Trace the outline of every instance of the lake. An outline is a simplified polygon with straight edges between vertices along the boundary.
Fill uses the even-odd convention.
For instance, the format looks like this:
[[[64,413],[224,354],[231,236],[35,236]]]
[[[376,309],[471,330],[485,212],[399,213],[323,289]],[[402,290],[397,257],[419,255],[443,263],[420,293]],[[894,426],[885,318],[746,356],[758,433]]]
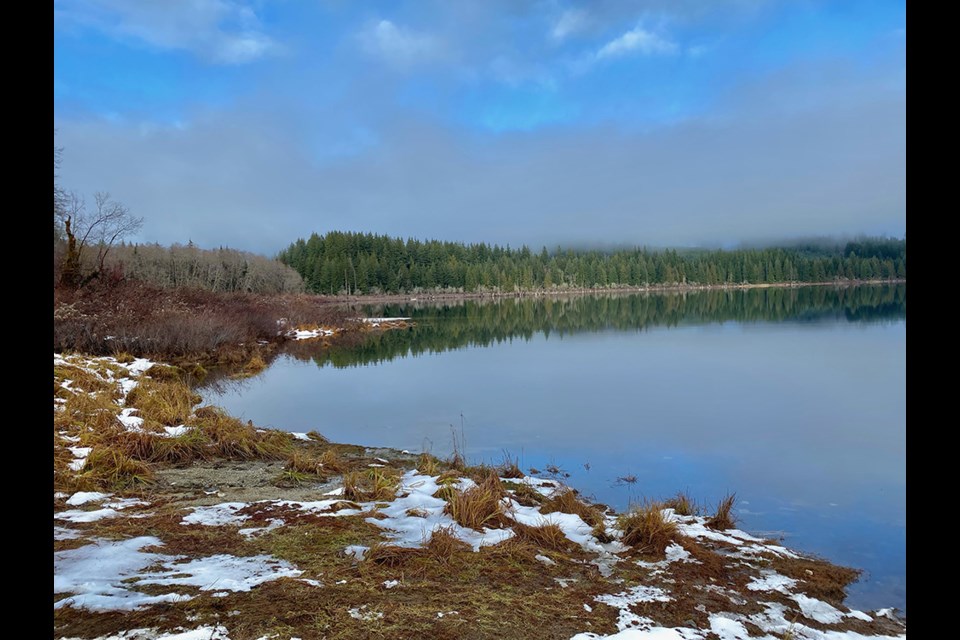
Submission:
[[[906,284],[841,288],[824,287],[472,301],[431,305],[422,302],[359,308],[364,315],[413,317],[414,327],[373,336],[359,346],[323,350],[307,343],[295,343],[262,374],[238,384],[202,390],[206,400],[258,425],[292,431],[317,430],[333,441],[450,455],[456,437],[471,462],[499,463],[506,453],[518,459],[522,469],[552,470],[588,497],[621,510],[644,498],[667,498],[682,490],[710,509],[729,492],[736,492],[738,527],[753,533],[783,539],[783,544],[866,572],[851,589],[847,604],[860,610],[894,606],[906,612]]]

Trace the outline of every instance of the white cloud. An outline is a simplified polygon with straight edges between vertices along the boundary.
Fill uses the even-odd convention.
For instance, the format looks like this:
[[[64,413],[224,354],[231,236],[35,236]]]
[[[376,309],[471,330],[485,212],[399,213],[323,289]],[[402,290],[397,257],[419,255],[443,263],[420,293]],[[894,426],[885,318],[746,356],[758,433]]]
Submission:
[[[360,36],[361,44],[367,53],[381,58],[390,64],[402,67],[406,67],[436,59],[443,49],[439,40],[432,36],[415,32],[405,28],[399,27],[390,21],[384,19],[366,29]]]
[[[240,64],[253,61],[280,49],[279,45],[264,32],[254,11],[237,0],[166,0],[159,2],[116,0],[58,0],[55,4],[55,24],[62,28],[93,28],[115,39],[137,41],[162,50],[177,50],[188,51],[211,62],[225,64]]]
[[[560,41],[565,39],[569,36],[582,30],[588,21],[588,17],[585,11],[574,9],[569,9],[563,12],[551,30],[551,35],[553,39]]]
[[[676,53],[678,48],[675,43],[652,32],[646,30],[639,25],[633,29],[612,40],[599,49],[596,54],[596,59],[612,58],[627,55],[635,52],[646,55],[664,55]]]

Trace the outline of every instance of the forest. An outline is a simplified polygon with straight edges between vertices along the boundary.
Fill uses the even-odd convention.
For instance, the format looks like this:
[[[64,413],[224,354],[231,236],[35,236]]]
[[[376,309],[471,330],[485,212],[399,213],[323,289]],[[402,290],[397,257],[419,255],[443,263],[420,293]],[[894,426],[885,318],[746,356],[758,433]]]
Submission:
[[[543,249],[536,253],[526,246],[516,249],[483,243],[475,244],[396,238],[376,234],[335,231],[298,240],[279,253],[278,260],[299,272],[309,292],[324,294],[414,293],[423,291],[500,292],[655,286],[699,286],[888,280],[906,279],[906,239],[862,238],[853,241],[796,243],[789,246],[727,250],[678,249],[656,250],[637,248],[611,250]]]

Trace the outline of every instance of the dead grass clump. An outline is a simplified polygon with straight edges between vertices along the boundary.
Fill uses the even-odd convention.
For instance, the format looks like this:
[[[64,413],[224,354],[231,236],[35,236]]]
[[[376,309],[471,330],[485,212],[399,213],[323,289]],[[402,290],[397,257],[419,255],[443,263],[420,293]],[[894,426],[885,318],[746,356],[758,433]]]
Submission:
[[[497,469],[501,477],[514,479],[524,477],[523,473],[519,467],[517,459],[511,457],[509,453],[505,451],[503,455],[503,460]]]
[[[544,514],[555,512],[559,512],[578,515],[592,528],[604,522],[604,516],[601,510],[595,506],[586,504],[578,498],[574,489],[555,493],[544,501],[540,512]]]
[[[138,409],[140,416],[147,422],[168,426],[176,426],[184,424],[190,418],[193,407],[201,401],[201,397],[195,393],[185,384],[178,381],[160,380],[145,377],[127,396],[126,405]]]
[[[344,489],[344,498],[360,502],[373,501],[391,501],[395,499],[398,486],[398,478],[394,470],[387,471],[386,468],[371,468],[364,470],[345,473],[343,477]]]
[[[92,394],[78,393],[67,398],[61,411],[56,411],[54,415],[54,426],[58,429],[78,428],[84,433],[100,433],[115,430],[120,424],[117,419],[119,408],[109,393]]]
[[[197,409],[193,423],[206,434],[210,441],[210,450],[213,455],[230,459],[248,460],[253,459],[281,459],[291,454],[293,447],[291,437],[287,433],[267,430],[259,431],[250,423],[246,424],[228,415],[219,408],[207,406]]]
[[[640,552],[656,555],[664,555],[666,548],[678,534],[676,523],[668,519],[663,512],[663,504],[646,501],[619,517],[616,524],[623,532],[622,542]]]
[[[707,520],[706,525],[711,528],[719,530],[725,530],[734,528],[735,524],[735,518],[732,514],[732,509],[736,501],[736,497],[735,493],[729,493],[720,502],[713,516]]]
[[[502,527],[507,521],[503,508],[502,500],[505,495],[505,491],[499,479],[495,474],[491,474],[481,483],[464,491],[454,490],[443,510],[462,526],[477,530]]]
[[[515,501],[523,506],[539,506],[546,498],[538,491],[531,486],[526,484],[512,483],[508,486],[511,490],[511,495]]]
[[[319,461],[324,473],[337,475],[342,474],[347,471],[350,464],[333,449],[329,449],[320,454]]]
[[[309,439],[314,442],[317,442],[321,444],[328,444],[329,442],[328,438],[327,438],[315,430],[311,430],[306,434]]]
[[[428,555],[436,561],[442,564],[447,564],[455,553],[460,552],[472,552],[471,546],[455,536],[452,527],[442,527],[433,531],[430,541],[425,548]]]
[[[378,543],[371,547],[364,556],[364,561],[383,566],[394,568],[405,564],[413,559],[423,557],[424,553],[422,549],[402,547],[382,543]]]
[[[435,476],[439,473],[440,461],[434,456],[426,452],[422,452],[419,456],[416,467],[418,472],[425,475]]]
[[[155,364],[145,371],[145,375],[155,380],[171,382],[178,382],[182,380],[183,376],[183,371],[178,367],[172,365],[160,364]]]
[[[323,474],[323,466],[320,460],[309,454],[295,450],[289,457],[284,468],[287,471],[293,471],[314,476],[319,476]]]
[[[164,462],[176,464],[199,460],[206,460],[212,457],[210,438],[200,428],[191,428],[179,436],[170,437],[154,436],[152,443],[153,450],[150,460],[156,462]]]
[[[267,368],[268,364],[259,353],[256,353],[245,363],[242,369],[235,377],[251,377],[261,372]]]
[[[116,390],[116,383],[102,377],[97,372],[81,366],[66,364],[54,365],[54,381],[60,381],[71,380],[70,390],[91,393],[110,392]]]
[[[91,481],[95,486],[117,490],[138,487],[152,483],[153,474],[151,468],[144,462],[131,458],[118,449],[110,447],[100,447],[94,449],[88,456],[78,479]]]
[[[606,544],[614,541],[614,537],[607,530],[605,521],[601,521],[591,529],[591,533],[597,540],[600,544]]]
[[[515,523],[512,528],[519,539],[527,541],[541,549],[565,552],[573,550],[576,546],[564,533],[562,529],[556,524],[550,523],[544,523],[538,526],[532,526],[519,523]]]
[[[668,508],[672,508],[677,515],[688,516],[698,515],[700,509],[688,493],[682,492],[678,492],[675,496],[664,502],[664,506]]]

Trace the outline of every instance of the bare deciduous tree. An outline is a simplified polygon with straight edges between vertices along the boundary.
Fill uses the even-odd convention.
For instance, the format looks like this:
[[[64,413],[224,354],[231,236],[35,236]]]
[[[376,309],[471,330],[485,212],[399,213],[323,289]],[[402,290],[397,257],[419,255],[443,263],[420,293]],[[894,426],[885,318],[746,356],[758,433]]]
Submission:
[[[60,281],[69,286],[80,286],[99,276],[102,272],[108,253],[116,243],[138,231],[142,225],[144,219],[132,215],[127,206],[114,200],[105,192],[96,192],[95,197],[95,206],[93,210],[88,210],[83,199],[72,193],[67,196],[65,207],[61,209],[67,244]],[[96,248],[96,255],[92,262],[92,268],[88,274],[83,274],[85,253]]]

